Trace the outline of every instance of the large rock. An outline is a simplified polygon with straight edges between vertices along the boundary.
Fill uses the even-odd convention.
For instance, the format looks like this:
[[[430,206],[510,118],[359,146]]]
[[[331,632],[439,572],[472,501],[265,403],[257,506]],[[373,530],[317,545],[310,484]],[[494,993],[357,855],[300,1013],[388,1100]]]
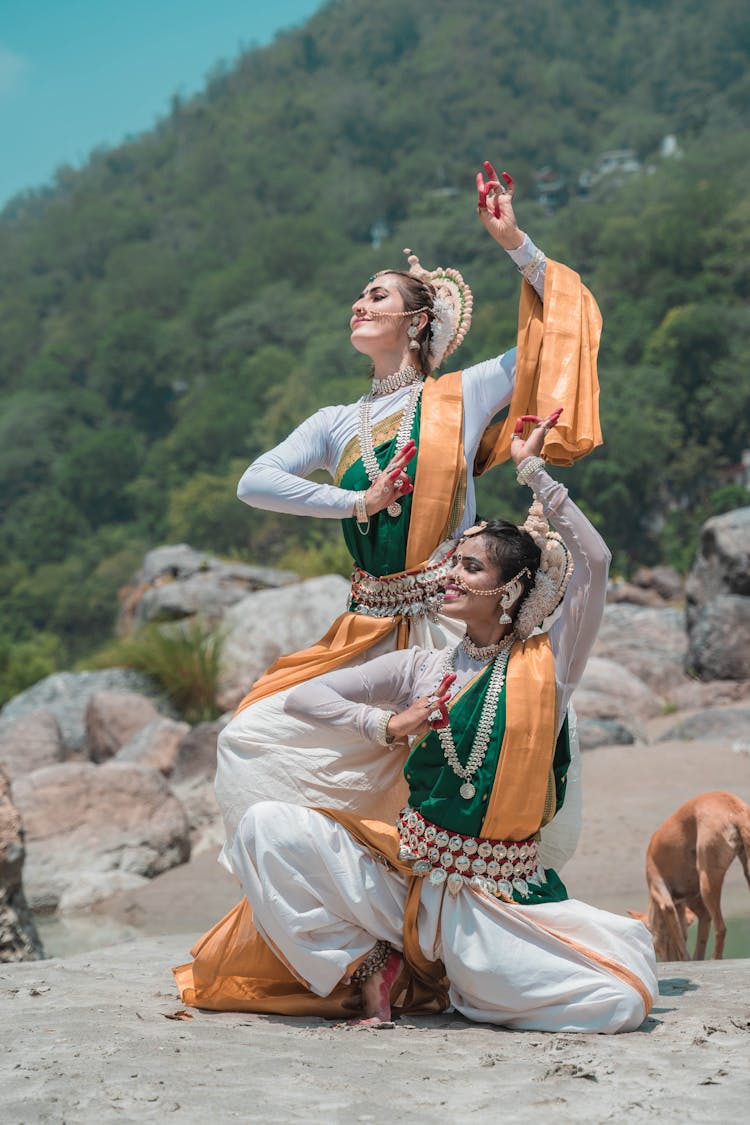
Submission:
[[[178,783],[196,778],[213,782],[216,770],[216,755],[218,734],[228,721],[228,717],[198,724],[186,733],[180,743],[177,757],[171,777],[173,786]]]
[[[0,769],[0,962],[13,962],[38,959],[43,956],[42,947],[27,905],[22,886],[22,874],[25,854],[21,816],[11,800],[9,779]]]
[[[46,768],[21,777],[13,786],[13,797],[25,824],[27,853],[25,884],[28,901],[34,910],[76,909],[124,888],[135,885],[188,859],[190,851],[189,826],[184,810],[158,771],[112,761],[99,766],[88,763],[66,763]]]
[[[279,655],[307,647],[326,633],[334,619],[346,609],[351,585],[341,576],[330,575],[310,579],[286,588],[250,594],[228,611],[224,621],[226,636],[223,648],[218,703],[222,709],[232,709],[246,693],[254,681]]]
[[[686,611],[689,640],[688,668],[704,679],[744,679],[750,677],[750,507],[744,507],[709,519],[702,528],[699,552],[686,586]]]
[[[591,750],[602,746],[623,745],[633,745],[636,740],[634,733],[620,721],[613,719],[578,719],[578,737],[581,750]]]
[[[652,691],[661,696],[673,689],[688,682],[684,669],[687,641],[682,610],[674,608],[648,608],[629,604],[611,604],[606,607],[593,652],[593,656],[615,661],[644,682]]]
[[[135,624],[170,621],[196,616],[210,623],[216,623],[222,619],[227,609],[253,591],[283,586],[297,581],[297,575],[289,571],[225,561],[195,550],[186,544],[158,547],[147,554],[132,586],[121,593],[122,609],[119,622],[120,632],[126,632]]]
[[[726,679],[745,680],[750,678],[750,597],[729,594],[716,596],[707,602],[694,614],[690,628],[687,664],[689,670],[703,679]]]
[[[10,778],[14,779],[40,768],[63,761],[65,754],[61,730],[55,714],[48,710],[41,710],[23,716],[5,726],[0,732],[0,764],[7,772]]]
[[[167,777],[171,774],[178,759],[181,743],[190,730],[189,723],[175,721],[159,716],[137,732],[131,740],[116,753],[115,760],[158,770]]]
[[[750,751],[750,707],[725,707],[700,711],[682,720],[660,736],[660,741],[707,741],[728,744],[738,751]]]
[[[593,657],[588,661],[581,683],[574,693],[572,701],[579,719],[615,720],[622,724],[637,737],[643,738],[642,723],[663,711],[664,701],[647,687],[638,677],[612,660]]]
[[[91,696],[102,691],[132,691],[153,698],[162,710],[170,714],[170,709],[160,695],[154,682],[144,675],[133,670],[124,668],[110,668],[99,671],[53,673],[7,702],[0,712],[0,734],[23,716],[42,710],[51,711],[59,723],[65,752],[77,752],[86,749],[85,714]]]
[[[723,680],[702,681],[690,678],[685,684],[670,690],[668,694],[669,702],[679,711],[713,708],[740,701],[750,702],[750,680],[741,681]]]
[[[152,699],[135,692],[113,691],[100,691],[91,696],[86,707],[85,720],[86,741],[90,760],[100,763],[112,757],[148,724],[162,718]]]

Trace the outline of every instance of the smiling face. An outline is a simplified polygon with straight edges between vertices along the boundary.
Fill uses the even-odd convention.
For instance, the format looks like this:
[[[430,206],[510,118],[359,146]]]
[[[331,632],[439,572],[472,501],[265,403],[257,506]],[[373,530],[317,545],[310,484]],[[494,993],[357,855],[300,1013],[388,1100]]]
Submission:
[[[466,591],[486,591],[495,589],[503,584],[503,579],[499,567],[490,554],[487,539],[481,535],[476,535],[462,541],[452,558],[453,568],[447,579],[441,613],[465,621],[471,633],[471,625],[484,626],[497,622],[500,613],[499,604],[501,595],[479,596]]]
[[[407,332],[408,316],[399,315],[405,312],[404,301],[395,277],[387,273],[376,276],[365,288],[352,306],[352,315],[350,322],[352,344],[361,353],[372,356],[374,351],[403,349],[409,345]]]

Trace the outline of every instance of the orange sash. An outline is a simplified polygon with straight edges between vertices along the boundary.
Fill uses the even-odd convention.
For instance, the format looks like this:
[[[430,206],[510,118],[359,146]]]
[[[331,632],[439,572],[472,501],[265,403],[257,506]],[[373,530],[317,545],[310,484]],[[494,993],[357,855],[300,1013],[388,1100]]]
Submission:
[[[475,463],[474,475],[480,475],[509,458],[511,437],[516,418],[523,414],[532,413],[544,417],[557,407],[563,407],[561,418],[545,443],[545,459],[554,465],[569,465],[602,443],[599,415],[599,392],[597,358],[602,326],[601,314],[592,295],[583,285],[579,275],[562,264],[547,258],[543,305],[530,283],[523,281],[519,310],[515,382],[507,417],[486,430]]]
[[[520,645],[514,646],[506,673],[506,726],[494,781],[480,835],[496,839],[523,840],[533,836],[555,812],[555,794],[553,777],[550,811],[550,784],[557,734],[557,705],[553,656],[548,635],[539,633]]]

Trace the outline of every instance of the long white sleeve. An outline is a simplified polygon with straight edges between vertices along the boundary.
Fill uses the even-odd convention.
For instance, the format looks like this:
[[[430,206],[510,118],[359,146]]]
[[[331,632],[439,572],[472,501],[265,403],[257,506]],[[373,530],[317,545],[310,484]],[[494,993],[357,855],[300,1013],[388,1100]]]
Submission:
[[[339,670],[303,683],[291,691],[285,702],[285,710],[291,715],[311,721],[350,730],[371,741],[376,741],[377,726],[384,710],[400,712],[411,703],[416,670],[426,662],[434,663],[435,654],[427,650],[408,649],[385,654],[363,664]]]
[[[244,473],[238,485],[237,496],[250,506],[283,513],[337,519],[345,519],[353,514],[356,492],[304,479],[312,472],[321,469],[332,473],[335,467],[330,438],[334,421],[340,408],[328,407],[320,410],[301,424],[281,443],[255,460]]]
[[[539,468],[528,481],[541,503],[546,517],[560,534],[574,561],[574,570],[564,598],[559,616],[548,630],[553,651],[558,692],[558,709],[561,722],[572,693],[582,677],[586,662],[594,644],[605,607],[607,582],[611,554],[605,542],[585,515],[570,498],[566,487],[552,479],[543,468]]]

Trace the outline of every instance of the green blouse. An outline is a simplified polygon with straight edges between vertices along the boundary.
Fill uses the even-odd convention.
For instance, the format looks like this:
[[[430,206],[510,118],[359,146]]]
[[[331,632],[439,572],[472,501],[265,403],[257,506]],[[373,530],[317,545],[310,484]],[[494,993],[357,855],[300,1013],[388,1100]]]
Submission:
[[[484,760],[471,780],[477,790],[473,798],[466,800],[459,796],[460,781],[446,760],[437,732],[431,730],[414,745],[404,767],[404,774],[410,789],[409,804],[428,820],[444,829],[466,835],[479,836],[493,786],[505,730],[506,710],[506,688],[504,684],[499,699],[491,736]],[[451,725],[459,761],[465,765],[470,755],[492,669],[491,662],[457,695],[450,707]],[[570,758],[567,715],[556,744],[553,764],[556,792],[556,812],[563,804]],[[514,892],[517,901],[525,905],[567,899],[567,890],[553,869],[546,869],[547,882],[536,888],[532,883],[527,897]]]
[[[342,521],[343,533],[348,548],[357,565],[366,572],[377,577],[404,571],[412,500],[412,493],[400,498],[401,514],[395,517],[389,515],[385,509],[371,516],[367,533],[363,535],[353,517]],[[370,482],[360,457],[343,474],[339,483],[343,489],[362,491],[369,488]],[[395,456],[397,435],[375,446],[375,457],[383,470]],[[420,398],[410,436],[419,444],[421,405]],[[405,470],[410,479],[414,482],[418,457],[418,452]]]

